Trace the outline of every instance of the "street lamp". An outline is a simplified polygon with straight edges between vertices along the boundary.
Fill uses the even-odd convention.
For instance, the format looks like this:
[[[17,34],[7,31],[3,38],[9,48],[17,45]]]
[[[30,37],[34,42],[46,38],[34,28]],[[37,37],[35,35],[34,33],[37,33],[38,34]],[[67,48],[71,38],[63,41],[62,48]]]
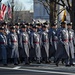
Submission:
[[[14,25],[14,0],[12,0],[11,4],[12,8],[12,25]]]

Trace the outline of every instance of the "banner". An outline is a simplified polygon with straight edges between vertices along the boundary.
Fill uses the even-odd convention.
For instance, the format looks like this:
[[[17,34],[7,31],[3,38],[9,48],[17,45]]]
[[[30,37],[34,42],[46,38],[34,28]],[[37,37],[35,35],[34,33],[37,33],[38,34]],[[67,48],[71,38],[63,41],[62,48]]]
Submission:
[[[62,23],[64,21],[66,21],[66,16],[67,14],[65,9],[64,11],[62,19]]]

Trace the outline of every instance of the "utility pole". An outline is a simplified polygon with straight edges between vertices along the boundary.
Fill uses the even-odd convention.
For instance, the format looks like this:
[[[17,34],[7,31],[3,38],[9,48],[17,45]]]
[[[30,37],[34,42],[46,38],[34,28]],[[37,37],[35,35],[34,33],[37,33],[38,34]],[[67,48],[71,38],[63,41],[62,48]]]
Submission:
[[[12,8],[12,25],[14,25],[14,0],[12,0],[12,4],[11,2]]]

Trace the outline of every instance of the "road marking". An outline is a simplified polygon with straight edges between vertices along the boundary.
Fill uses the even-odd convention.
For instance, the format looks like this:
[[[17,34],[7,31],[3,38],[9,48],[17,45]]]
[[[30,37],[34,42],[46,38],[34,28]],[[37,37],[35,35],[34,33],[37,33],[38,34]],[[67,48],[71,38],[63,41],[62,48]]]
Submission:
[[[17,69],[21,68],[21,66],[17,66],[12,69]]]
[[[71,75],[75,75],[75,73],[62,72],[49,71],[37,70],[25,69],[16,69],[5,67],[0,67],[0,69],[13,70],[23,71],[34,72],[43,73],[47,73],[58,74]]]

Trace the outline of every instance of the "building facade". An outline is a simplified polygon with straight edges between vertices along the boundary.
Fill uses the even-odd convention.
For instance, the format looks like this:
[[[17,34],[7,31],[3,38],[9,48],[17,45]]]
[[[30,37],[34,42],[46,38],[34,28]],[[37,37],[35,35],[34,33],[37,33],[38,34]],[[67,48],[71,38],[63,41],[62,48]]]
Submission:
[[[35,20],[49,20],[49,16],[47,12],[42,3],[37,0],[33,0],[34,4],[34,12],[33,16]]]
[[[25,22],[32,23],[33,16],[33,12],[27,11],[15,11],[14,14],[14,21],[17,22]],[[12,20],[9,18],[8,19],[8,14],[6,14],[5,20],[9,22]]]
[[[15,11],[15,21],[22,21],[32,23],[33,16],[33,12],[27,11]]]

